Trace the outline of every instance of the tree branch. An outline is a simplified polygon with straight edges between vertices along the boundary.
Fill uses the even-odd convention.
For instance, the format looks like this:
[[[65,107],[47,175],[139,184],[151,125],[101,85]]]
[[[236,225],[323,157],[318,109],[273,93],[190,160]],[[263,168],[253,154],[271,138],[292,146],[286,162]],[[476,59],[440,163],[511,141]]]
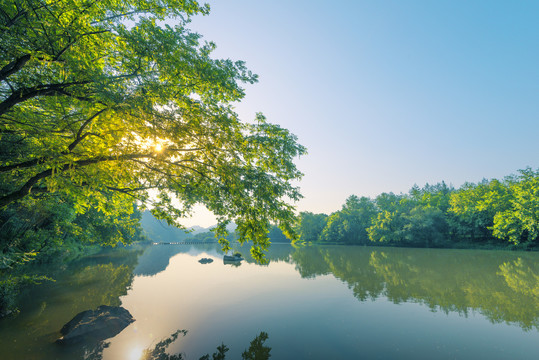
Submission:
[[[65,88],[75,85],[82,85],[90,83],[90,81],[81,81],[77,82],[74,82],[62,84],[56,84],[38,85],[33,87],[20,89],[12,93],[12,95],[0,103],[0,115],[2,115],[8,111],[9,109],[18,104],[38,96],[48,96],[60,94],[65,94]]]
[[[2,12],[7,21],[6,21],[5,25],[4,23],[5,28],[3,31],[3,32],[8,30],[10,28],[17,22],[19,18],[27,14],[27,12],[25,9],[24,11],[18,10],[17,14],[12,18],[9,17],[9,14],[8,14],[2,10]]]
[[[155,158],[154,154],[150,153],[144,154],[127,154],[116,156],[102,156],[73,162],[65,164],[54,170],[57,173],[76,168],[90,165],[102,162],[111,161],[115,161],[130,160],[144,158]],[[53,174],[53,169],[51,168],[39,173],[30,178],[21,188],[7,195],[0,197],[0,209],[3,208],[13,202],[20,200],[32,192],[33,186],[43,179],[49,177]]]
[[[53,61],[58,61],[61,56],[74,44],[81,38],[85,36],[92,35],[100,34],[103,33],[110,32],[110,30],[99,30],[101,31],[96,31],[82,34],[77,37],[72,41],[67,44],[63,49],[59,51],[53,59]]]
[[[2,68],[1,70],[0,68],[0,81],[4,81],[7,77],[17,72],[31,59],[31,55],[27,54],[16,59]]]
[[[143,190],[147,190],[156,188],[156,186],[144,186],[136,188],[120,188],[108,186],[105,186],[110,190],[111,190],[124,193],[126,194],[130,194],[130,193],[139,191]]]
[[[89,135],[89,133],[82,135],[82,133],[87,126],[97,117],[105,111],[108,109],[104,108],[93,115],[84,122],[79,129],[78,134],[77,132],[76,138],[68,147],[68,151],[71,152],[83,139]]]
[[[33,186],[42,179],[52,175],[52,168],[42,172],[34,176],[27,181],[20,189],[0,198],[0,209],[3,208],[13,202],[21,199],[27,195],[31,192]]]

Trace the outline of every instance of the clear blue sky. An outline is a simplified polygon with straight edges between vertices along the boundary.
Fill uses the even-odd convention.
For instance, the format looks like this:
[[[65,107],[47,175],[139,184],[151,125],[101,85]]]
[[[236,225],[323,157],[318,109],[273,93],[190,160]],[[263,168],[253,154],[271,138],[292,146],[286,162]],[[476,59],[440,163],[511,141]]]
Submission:
[[[476,182],[484,178],[501,178],[527,166],[539,168],[539,1],[404,1],[384,1],[223,0],[209,2],[212,9],[209,16],[194,18],[190,27],[218,45],[214,57],[246,61],[249,68],[260,76],[260,82],[246,88],[247,96],[236,109],[242,118],[249,121],[257,111],[263,112],[269,121],[290,129],[310,153],[296,162],[305,175],[299,184],[305,197],[298,205],[298,210],[330,213],[339,209],[350,194],[373,197],[382,192],[406,192],[415,184],[435,183],[443,180],[458,187],[466,181]],[[201,216],[192,220],[206,225]]]

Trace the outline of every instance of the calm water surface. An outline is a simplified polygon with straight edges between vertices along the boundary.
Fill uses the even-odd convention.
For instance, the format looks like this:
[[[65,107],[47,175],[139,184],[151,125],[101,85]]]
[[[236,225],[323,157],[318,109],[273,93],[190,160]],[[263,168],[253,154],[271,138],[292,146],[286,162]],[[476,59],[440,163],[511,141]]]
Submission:
[[[171,353],[182,353],[186,359],[198,359],[224,342],[230,349],[226,359],[239,359],[251,340],[262,331],[268,332],[272,359],[539,359],[539,254],[495,251],[407,249],[336,246],[314,246],[299,248],[275,243],[269,253],[270,264],[262,266],[247,259],[238,266],[224,264],[218,248],[212,245],[157,245],[135,251],[123,250],[89,258],[52,273],[57,281],[32,288],[25,293],[20,315],[16,318],[0,320],[0,359],[138,359],[145,348],[151,348],[181,328],[188,332],[174,341],[167,350]],[[123,305],[137,320],[106,343],[65,348],[54,344],[60,327],[79,312],[102,305]],[[214,259],[210,264],[197,263],[202,256]],[[246,255],[249,250],[239,248]]]

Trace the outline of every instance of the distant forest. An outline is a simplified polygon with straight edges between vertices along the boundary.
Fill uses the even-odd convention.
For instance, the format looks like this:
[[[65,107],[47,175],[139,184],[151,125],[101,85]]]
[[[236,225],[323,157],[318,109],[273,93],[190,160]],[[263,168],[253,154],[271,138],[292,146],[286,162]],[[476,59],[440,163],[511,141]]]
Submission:
[[[172,225],[168,225],[166,221],[156,219],[149,211],[145,211],[142,215],[141,220],[141,224],[143,229],[143,233],[147,240],[151,242],[161,243],[168,242],[191,242],[214,243],[218,241],[215,233],[211,231],[212,227],[208,228],[197,226],[188,229],[187,231],[176,227]],[[281,230],[276,225],[270,225],[269,231],[268,235],[272,242],[286,242],[290,244],[291,240],[285,236]],[[227,228],[228,233],[227,240],[233,242],[239,240],[239,235],[235,232],[236,226],[232,222]]]
[[[350,196],[340,210],[329,215],[301,211],[296,228],[300,241],[318,243],[335,243],[369,245],[385,245],[419,247],[470,247],[528,249],[537,249],[539,245],[539,172],[528,168],[501,180],[484,180],[479,183],[466,183],[457,190],[443,182],[435,185],[426,185],[422,188],[415,186],[406,194],[383,193],[373,199],[365,197]]]

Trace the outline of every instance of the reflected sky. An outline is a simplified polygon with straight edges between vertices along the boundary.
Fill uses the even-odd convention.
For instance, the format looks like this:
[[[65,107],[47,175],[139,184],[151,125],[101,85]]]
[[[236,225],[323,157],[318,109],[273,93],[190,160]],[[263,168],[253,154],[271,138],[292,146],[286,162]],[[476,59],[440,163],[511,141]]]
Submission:
[[[406,288],[406,281],[416,281],[412,274],[424,271],[422,261],[432,257],[428,252],[414,257],[415,249],[403,254],[389,249],[326,247],[298,250],[288,245],[274,245],[277,260],[270,255],[270,265],[260,266],[247,260],[238,267],[224,265],[216,248],[186,249],[170,258],[167,269],[150,276],[136,276],[129,291],[120,301],[137,320],[113,340],[104,353],[104,359],[120,359],[137,349],[148,348],[178,329],[188,329],[188,334],[170,346],[171,353],[183,352],[190,359],[197,359],[222,343],[230,346],[230,359],[239,359],[248,339],[262,330],[269,333],[268,345],[272,347],[272,357],[278,359],[379,358],[431,359],[436,358],[539,358],[538,331],[525,331],[515,324],[496,323],[482,314],[483,308],[449,311],[427,305],[429,297],[417,290],[420,284]],[[353,294],[353,287],[358,285],[356,266],[379,274],[385,290],[373,297],[359,301]],[[430,273],[424,272],[425,281],[442,281],[435,267]],[[318,268],[323,275],[302,274],[297,268]],[[446,256],[442,253],[443,261],[435,256],[435,262],[451,261],[447,266],[455,266],[448,252]],[[213,263],[203,265],[197,262],[202,257],[214,258]],[[503,280],[499,274],[493,273],[488,278]],[[455,268],[452,278],[463,275]],[[330,272],[324,275],[324,268],[330,268]],[[368,261],[356,261],[364,256]],[[364,284],[376,288],[380,285]],[[451,292],[452,282],[447,282]],[[311,251],[321,255],[319,259]]]
[[[539,295],[538,291],[539,253],[463,250],[407,249],[337,246],[316,246],[296,248],[290,245],[273,244],[268,255],[269,265],[259,266],[249,257],[247,248],[235,248],[247,257],[240,266],[225,265],[217,244],[193,245],[153,245],[140,252],[124,252],[114,256],[106,255],[75,264],[55,276],[57,282],[38,286],[28,291],[19,317],[0,321],[0,359],[71,359],[86,358],[95,360],[138,359],[145,349],[150,349],[180,329],[188,330],[168,347],[169,353],[182,353],[186,359],[198,359],[224,342],[230,349],[226,359],[239,359],[251,340],[263,330],[269,334],[267,342],[273,359],[478,359],[539,359]],[[136,320],[104,346],[64,349],[53,344],[62,325],[80,311],[104,304],[125,306]],[[197,261],[204,257],[214,259],[212,263],[202,264]]]

